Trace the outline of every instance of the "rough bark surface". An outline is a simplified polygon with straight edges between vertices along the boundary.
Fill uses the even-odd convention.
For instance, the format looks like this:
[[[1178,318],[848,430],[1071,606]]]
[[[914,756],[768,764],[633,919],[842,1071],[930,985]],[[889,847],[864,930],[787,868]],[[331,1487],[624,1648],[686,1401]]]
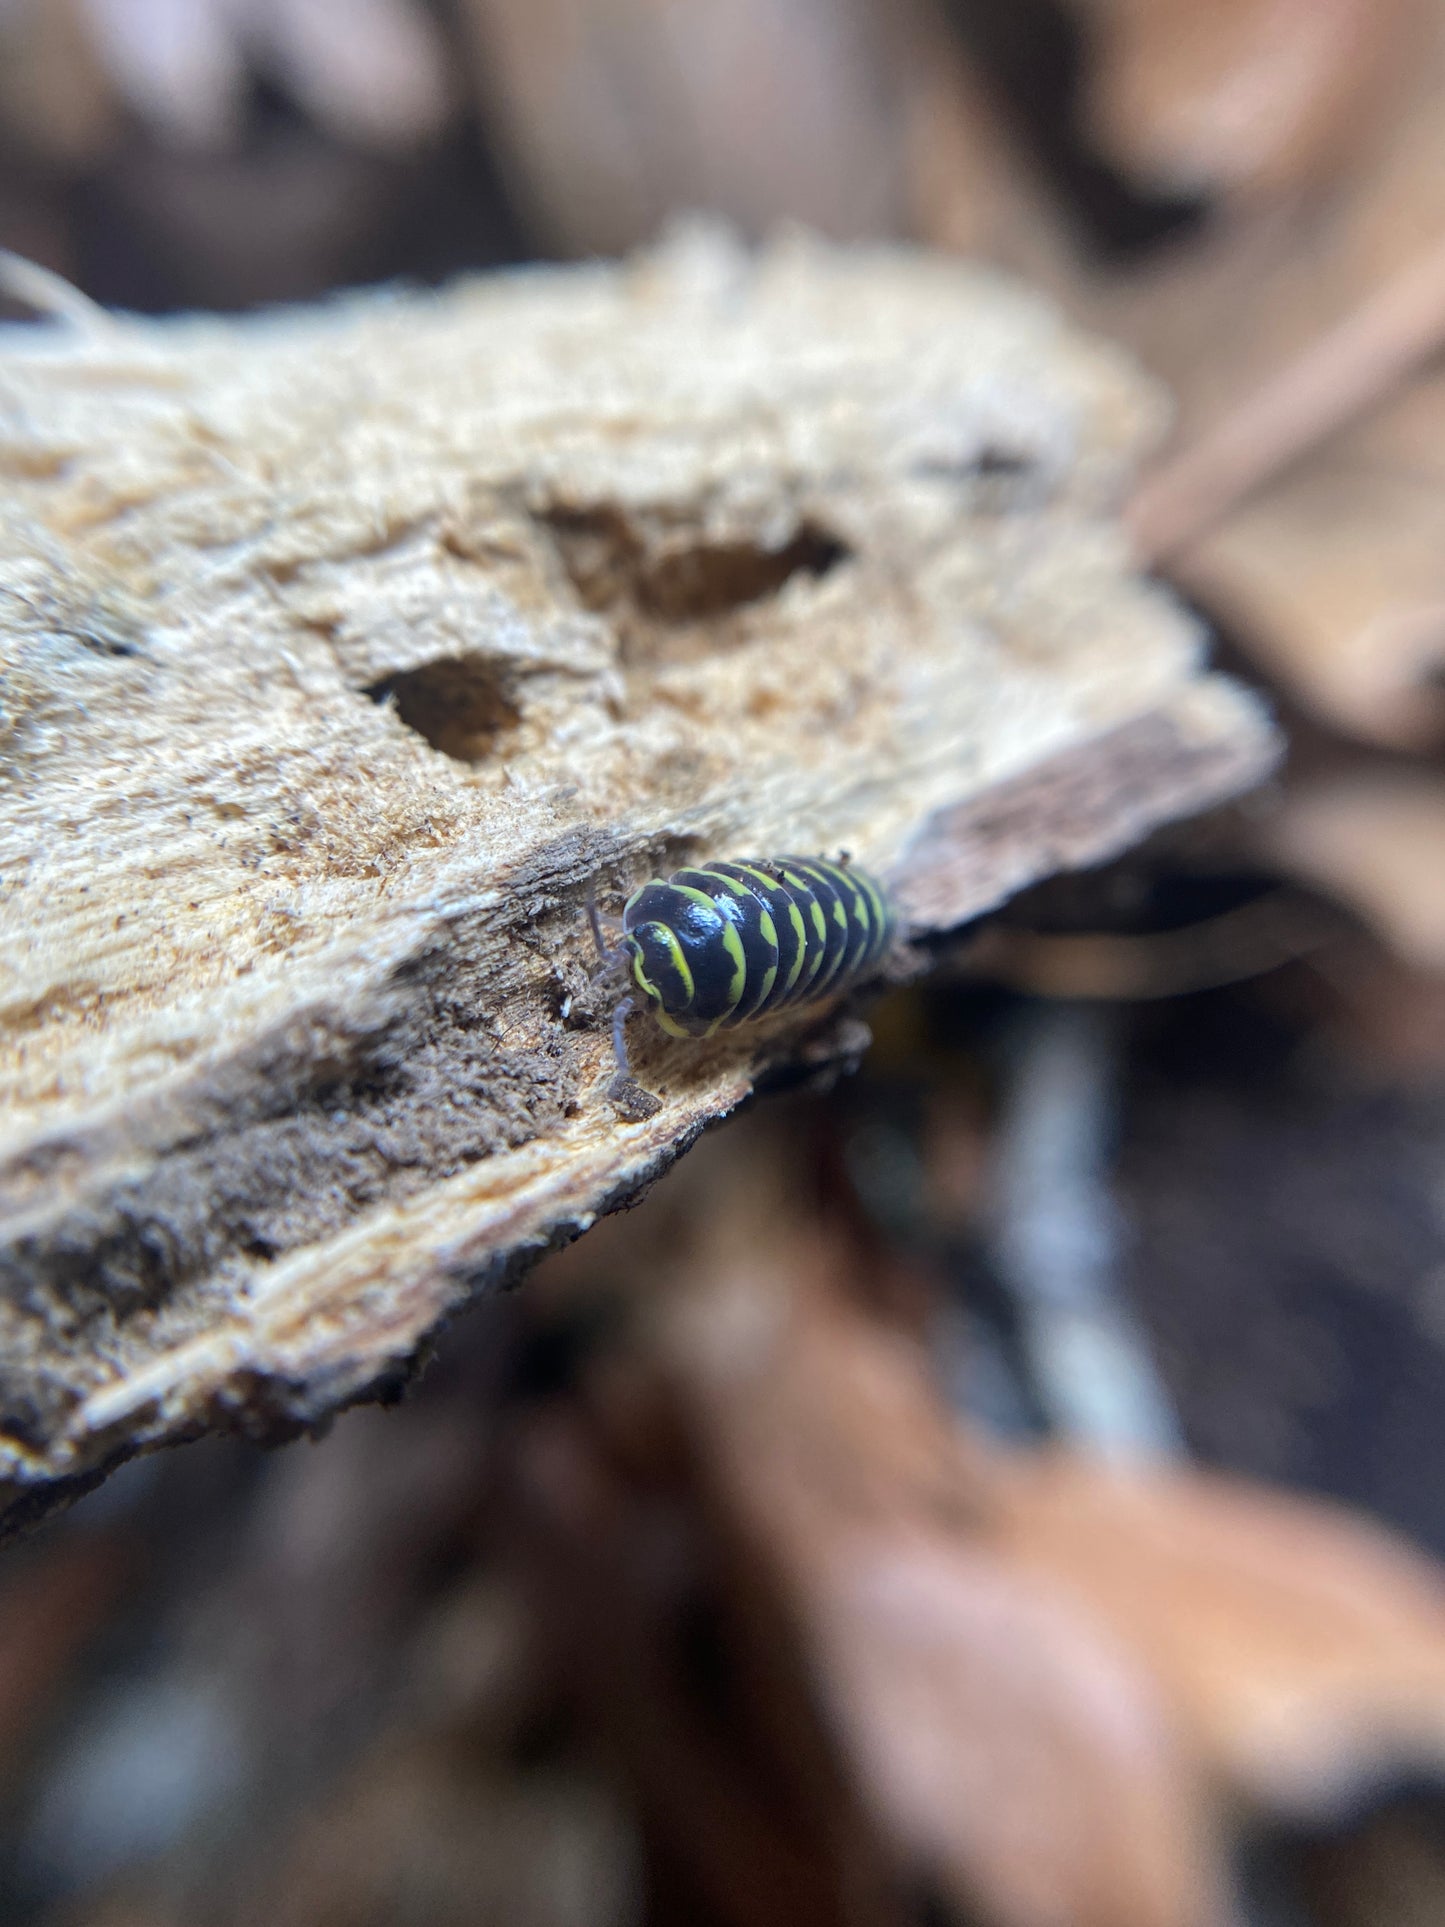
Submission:
[[[987,274],[902,253],[835,253],[798,239],[751,260],[717,237],[689,237],[633,264],[538,271],[237,321],[71,318],[0,333],[0,1236],[0,1496],[11,1508],[147,1444],[223,1424],[282,1434],[395,1379],[428,1331],[472,1294],[638,1190],[775,1063],[838,1053],[849,1030],[823,1012],[687,1046],[635,1025],[639,1074],[661,1107],[632,1121],[604,1100],[611,1059],[582,906],[688,857],[846,848],[890,880],[911,935],[954,928],[1053,867],[1090,861],[1255,779],[1271,759],[1270,729],[1246,696],[1198,670],[1198,635],[1176,606],[1130,575],[1112,510],[1161,421],[1160,400],[1113,350],[1068,334],[1045,308]]]

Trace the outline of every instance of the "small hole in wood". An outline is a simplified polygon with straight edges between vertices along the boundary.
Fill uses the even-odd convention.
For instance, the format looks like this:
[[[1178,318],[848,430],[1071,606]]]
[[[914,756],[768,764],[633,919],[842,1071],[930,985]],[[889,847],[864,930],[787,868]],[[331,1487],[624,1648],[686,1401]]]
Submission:
[[[779,592],[797,574],[821,579],[848,557],[847,546],[811,524],[803,524],[786,544],[773,549],[746,542],[692,545],[660,556],[638,581],[637,606],[645,614],[663,622],[678,623],[708,619],[760,601]]]
[[[563,566],[581,600],[590,609],[616,617],[623,659],[645,663],[701,653],[743,641],[744,631],[725,627],[725,618],[775,596],[795,577],[822,578],[851,557],[849,546],[817,523],[803,520],[786,541],[770,546],[758,540],[714,541],[671,527],[645,531],[612,507],[556,507],[539,518],[551,534]],[[697,635],[701,625],[712,625],[706,640]],[[675,632],[691,631],[691,641],[683,642]]]
[[[435,749],[461,762],[476,763],[495,755],[507,736],[521,723],[521,712],[508,690],[505,672],[495,661],[481,655],[448,656],[379,679],[366,687],[366,694],[379,703],[390,701],[399,720],[422,736]]]

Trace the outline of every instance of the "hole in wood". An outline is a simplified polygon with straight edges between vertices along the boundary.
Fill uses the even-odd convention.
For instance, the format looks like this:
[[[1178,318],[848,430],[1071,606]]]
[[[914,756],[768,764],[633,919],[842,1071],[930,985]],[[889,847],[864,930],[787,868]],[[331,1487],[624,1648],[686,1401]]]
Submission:
[[[745,640],[743,633],[723,627],[725,617],[776,596],[795,576],[821,578],[850,558],[849,546],[814,521],[801,521],[786,542],[773,546],[750,540],[715,542],[669,529],[647,536],[623,514],[610,507],[557,507],[539,517],[552,536],[563,566],[586,607],[616,617],[624,661],[643,662],[667,659]],[[684,643],[664,632],[694,630],[702,624],[714,625],[710,638]]]
[[[913,464],[912,472],[922,477],[966,483],[971,481],[1016,480],[1032,476],[1037,466],[1035,459],[1023,451],[987,443],[981,448],[972,449],[954,456],[930,455]]]
[[[801,574],[820,579],[848,557],[845,545],[810,524],[804,524],[786,544],[773,550],[752,543],[700,544],[662,555],[639,579],[637,601],[642,612],[664,622],[680,623],[711,618],[762,600],[779,592],[790,579]]]
[[[509,692],[505,670],[493,660],[479,654],[442,657],[414,668],[381,678],[367,686],[365,693],[378,703],[390,700],[400,721],[421,735],[432,747],[459,761],[475,763],[495,755],[509,734],[521,723],[521,712]]]

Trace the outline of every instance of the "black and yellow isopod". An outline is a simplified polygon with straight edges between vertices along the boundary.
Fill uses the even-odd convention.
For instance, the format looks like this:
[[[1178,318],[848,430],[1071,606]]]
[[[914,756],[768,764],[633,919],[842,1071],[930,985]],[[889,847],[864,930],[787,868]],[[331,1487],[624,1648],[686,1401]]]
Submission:
[[[777,859],[732,861],[682,869],[644,883],[625,901],[620,944],[603,954],[625,963],[640,997],[627,996],[614,1012],[613,1036],[620,1083],[629,1076],[624,1030],[627,1019],[643,1002],[673,1036],[701,1038],[780,1008],[842,991],[879,964],[891,939],[892,921],[885,892],[867,873],[850,863],[787,855]]]

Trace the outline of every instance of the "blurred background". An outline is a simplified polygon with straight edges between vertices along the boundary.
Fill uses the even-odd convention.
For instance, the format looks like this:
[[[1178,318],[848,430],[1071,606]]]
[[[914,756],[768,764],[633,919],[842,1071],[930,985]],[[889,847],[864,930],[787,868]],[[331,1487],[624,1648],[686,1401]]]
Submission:
[[[108,303],[153,312],[309,299],[341,286],[632,248],[681,211],[709,210],[753,237],[795,220],[842,239],[894,237],[990,258],[1133,350],[1177,395],[1176,435],[1127,511],[1140,556],[1208,618],[1220,663],[1265,690],[1291,737],[1287,765],[1264,795],[1163,836],[1108,870],[1044,885],[940,955],[929,981],[879,1004],[863,1073],[831,1092],[779,1091],[700,1146],[651,1196],[447,1331],[411,1395],[278,1453],[226,1439],[143,1460],[0,1556],[0,1920],[74,1926],[937,1927],[1440,1927],[1445,1910],[1445,1120],[1445,3],[1427,0],[0,0],[0,242]]]

